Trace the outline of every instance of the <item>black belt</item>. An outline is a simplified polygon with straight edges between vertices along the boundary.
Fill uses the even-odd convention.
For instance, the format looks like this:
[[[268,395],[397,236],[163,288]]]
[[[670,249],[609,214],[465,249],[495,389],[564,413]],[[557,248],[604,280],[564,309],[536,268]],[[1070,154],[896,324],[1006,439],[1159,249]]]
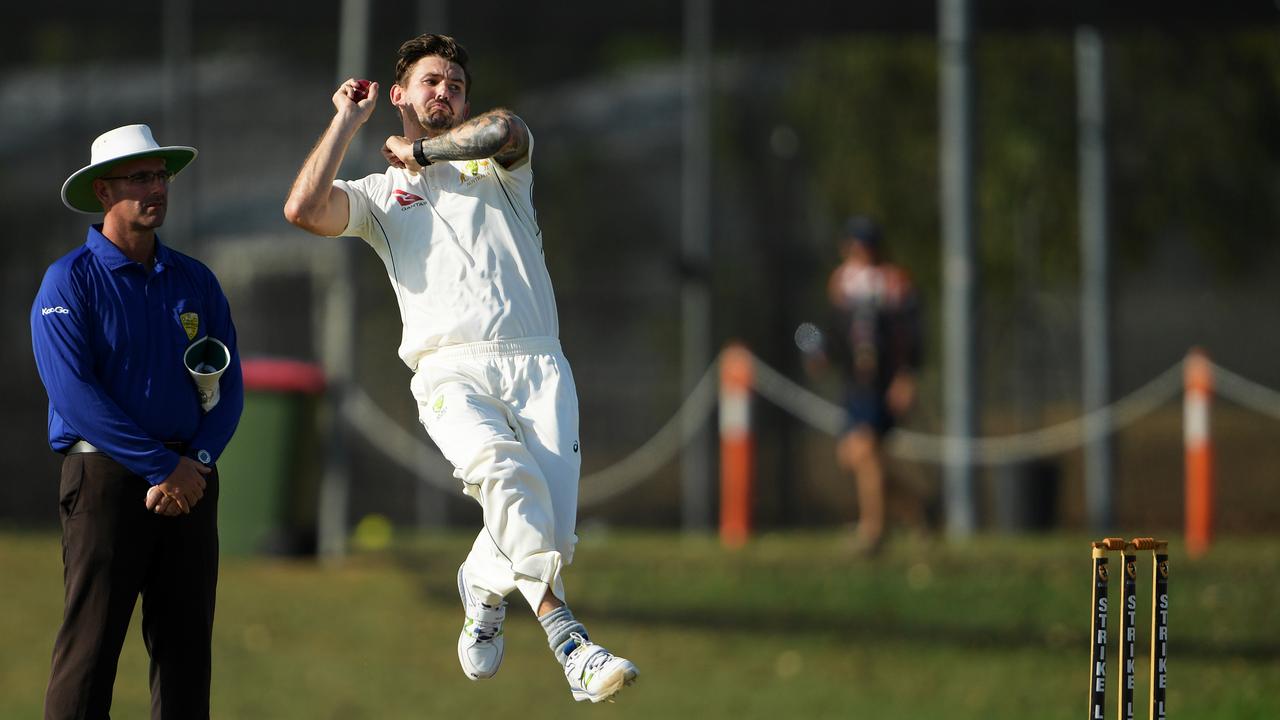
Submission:
[[[104,451],[85,440],[81,439],[64,451],[64,454],[68,455],[86,453],[103,453]],[[174,441],[162,443],[165,447],[179,453],[184,452],[187,446],[186,442]]]

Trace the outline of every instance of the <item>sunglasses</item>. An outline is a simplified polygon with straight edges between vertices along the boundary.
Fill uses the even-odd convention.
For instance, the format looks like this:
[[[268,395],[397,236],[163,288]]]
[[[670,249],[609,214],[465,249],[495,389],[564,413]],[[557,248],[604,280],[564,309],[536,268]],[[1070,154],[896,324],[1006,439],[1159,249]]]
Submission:
[[[141,171],[125,176],[102,176],[98,179],[107,180],[124,180],[135,186],[148,186],[153,182],[157,180],[166,185],[170,183],[174,177],[174,173],[164,170],[162,171]]]

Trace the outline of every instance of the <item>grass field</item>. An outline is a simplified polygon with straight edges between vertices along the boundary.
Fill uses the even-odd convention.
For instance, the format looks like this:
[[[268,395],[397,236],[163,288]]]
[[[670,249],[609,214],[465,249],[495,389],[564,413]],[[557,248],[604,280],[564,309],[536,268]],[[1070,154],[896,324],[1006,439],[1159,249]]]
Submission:
[[[739,552],[723,552],[711,538],[595,531],[586,533],[568,577],[573,607],[597,640],[638,662],[642,678],[610,706],[573,703],[538,625],[514,597],[503,670],[494,680],[475,684],[460,674],[454,648],[460,617],[453,575],[471,540],[463,534],[398,537],[391,552],[355,555],[336,569],[302,561],[224,558],[215,633],[214,717],[225,720],[489,717],[550,718],[949,718],[1079,718],[1087,713],[1089,566],[1086,537],[1060,535],[1019,539],[985,537],[961,545],[900,538],[874,561],[846,556],[839,535],[808,533],[763,536]],[[1190,563],[1175,545],[1171,553],[1169,712],[1171,718],[1280,718],[1280,539],[1222,541],[1206,559]],[[39,718],[52,641],[61,613],[61,565],[57,535],[3,531],[0,542],[0,719]],[[147,717],[146,660],[135,617],[116,684],[115,718]],[[1150,558],[1140,557],[1139,676],[1136,696],[1145,702]]]

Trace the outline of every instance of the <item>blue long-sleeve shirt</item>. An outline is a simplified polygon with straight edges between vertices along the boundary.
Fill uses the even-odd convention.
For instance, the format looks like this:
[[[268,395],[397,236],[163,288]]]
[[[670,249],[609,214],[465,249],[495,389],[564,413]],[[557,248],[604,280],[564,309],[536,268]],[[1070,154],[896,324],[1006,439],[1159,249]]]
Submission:
[[[93,225],[84,244],[53,263],[47,270],[31,311],[32,342],[37,368],[49,397],[48,431],[51,449],[62,452],[82,438],[154,485],[163,482],[178,464],[179,455],[164,446],[165,442],[185,442],[188,456],[213,464],[231,438],[243,410],[243,384],[235,334],[228,303],[213,273],[200,262],[156,242],[154,268],[133,261],[101,234],[101,225]],[[193,340],[206,336],[221,340],[231,352],[231,363],[220,379],[220,402],[207,413],[202,411],[197,390],[183,362],[183,353]]]

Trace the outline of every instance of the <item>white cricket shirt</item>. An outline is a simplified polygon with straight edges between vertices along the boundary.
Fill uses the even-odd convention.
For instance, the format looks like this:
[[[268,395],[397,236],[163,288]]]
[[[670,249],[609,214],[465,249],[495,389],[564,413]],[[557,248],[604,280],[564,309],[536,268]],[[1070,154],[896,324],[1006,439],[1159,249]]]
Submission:
[[[541,236],[532,202],[532,137],[530,155],[511,171],[491,159],[434,163],[418,174],[390,166],[386,172],[351,181],[336,180],[333,184],[346,192],[350,201],[350,220],[342,235],[362,237],[382,258],[397,298],[403,324],[399,356],[414,371],[420,359],[437,348],[455,344],[537,337],[558,337],[558,319],[552,285],[544,261]]]

